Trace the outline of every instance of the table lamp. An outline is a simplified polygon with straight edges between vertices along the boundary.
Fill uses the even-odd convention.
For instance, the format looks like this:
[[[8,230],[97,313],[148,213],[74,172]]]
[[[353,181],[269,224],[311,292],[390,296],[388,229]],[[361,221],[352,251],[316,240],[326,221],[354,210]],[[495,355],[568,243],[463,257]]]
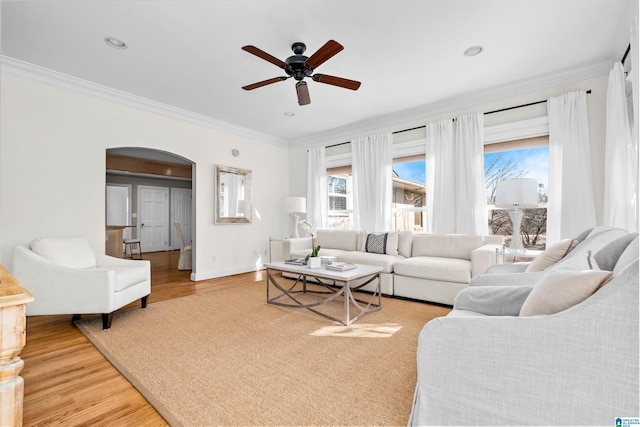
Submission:
[[[295,238],[299,237],[298,230],[299,217],[298,213],[306,213],[306,197],[290,197],[286,199],[285,208],[286,212],[290,213],[291,229],[291,233],[290,237],[294,237]]]
[[[509,248],[516,252],[524,253],[524,248],[520,232],[523,213],[521,209],[538,207],[538,202],[537,181],[530,178],[517,178],[500,181],[497,183],[495,204],[496,208],[510,209],[509,214],[512,224],[512,239]]]

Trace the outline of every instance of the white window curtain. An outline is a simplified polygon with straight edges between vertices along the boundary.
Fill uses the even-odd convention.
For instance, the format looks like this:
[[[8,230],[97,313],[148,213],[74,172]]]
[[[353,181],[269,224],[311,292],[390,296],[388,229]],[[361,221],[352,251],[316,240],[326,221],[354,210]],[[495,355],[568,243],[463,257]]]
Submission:
[[[603,224],[622,228],[632,231],[637,231],[636,203],[638,170],[637,147],[633,142],[628,117],[625,84],[625,77],[622,64],[617,62],[609,73],[607,96],[605,154],[604,216]]]
[[[358,138],[351,141],[353,159],[352,164],[354,211],[354,224],[356,229],[372,232],[388,231],[391,226],[392,185],[392,133],[386,132],[379,134]]]
[[[307,189],[307,204],[306,221],[316,230],[327,228],[328,212],[328,197],[327,178],[325,160],[327,154],[324,146],[310,148],[308,152],[308,166]]]
[[[562,96],[549,98],[547,105],[549,120],[549,185],[548,206],[547,245],[555,243],[563,239],[574,237],[586,229],[596,225],[596,219],[589,134],[586,91],[568,92]]]
[[[640,110],[639,101],[640,83],[639,79],[640,63],[640,48],[638,45],[638,13],[639,3],[634,1],[634,6],[633,19],[630,32],[630,53],[631,67],[628,80],[631,82],[632,96],[632,112],[631,117],[633,117],[631,125],[632,129],[632,141],[635,147],[636,155],[638,155],[639,147],[638,119]],[[638,184],[638,159],[636,156],[636,176],[634,181],[636,188],[635,201],[636,199],[636,211],[635,215],[636,219],[640,218],[640,196]],[[635,227],[638,227],[637,222]]]
[[[480,112],[457,117],[454,137],[453,121],[449,119],[427,124],[426,129],[426,185],[428,214],[427,219],[427,232],[433,234],[487,234],[486,195],[484,181],[484,153],[483,138],[484,116]]]
[[[484,115],[480,113],[473,113],[458,117],[456,121],[456,176],[455,180],[456,184],[455,196],[456,200],[456,227],[455,232],[459,234],[469,234],[486,235],[488,231],[488,225],[484,171],[484,143],[483,139]]]
[[[431,234],[446,234],[455,233],[455,216],[451,213],[455,212],[455,159],[453,129],[453,121],[448,119],[426,124],[426,184],[427,218],[427,232]]]
[[[633,2],[634,4],[633,20],[631,25],[630,36],[630,49],[631,71],[629,76],[632,87],[632,106],[634,119],[632,125],[632,138],[637,147],[639,138],[638,127],[638,114],[640,111],[639,100],[640,84],[639,77],[640,65],[639,60],[640,52],[640,48],[638,44],[638,10],[639,6],[638,2]]]

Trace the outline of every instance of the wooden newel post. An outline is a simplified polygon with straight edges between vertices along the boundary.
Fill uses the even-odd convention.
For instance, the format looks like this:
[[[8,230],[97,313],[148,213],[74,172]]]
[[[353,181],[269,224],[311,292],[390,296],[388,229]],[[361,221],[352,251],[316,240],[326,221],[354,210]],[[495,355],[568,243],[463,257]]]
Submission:
[[[24,288],[0,264],[0,426],[22,426],[24,382],[19,375],[24,366],[24,362],[19,356],[26,342],[26,304],[34,300],[33,296]]]

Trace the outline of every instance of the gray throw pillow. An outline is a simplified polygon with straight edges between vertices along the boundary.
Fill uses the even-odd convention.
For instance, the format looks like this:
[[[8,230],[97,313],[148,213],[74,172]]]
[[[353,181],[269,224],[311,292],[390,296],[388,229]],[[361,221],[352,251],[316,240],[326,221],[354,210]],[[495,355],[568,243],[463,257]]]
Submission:
[[[533,285],[526,285],[524,286],[480,286],[468,287],[459,292],[454,301],[454,309],[458,309],[476,312],[488,315],[501,316],[519,316],[521,308],[530,293],[534,287]]]
[[[618,260],[629,244],[631,242],[638,236],[638,233],[629,233],[611,242],[603,247],[597,252],[593,256],[598,265],[601,270],[613,271]]]

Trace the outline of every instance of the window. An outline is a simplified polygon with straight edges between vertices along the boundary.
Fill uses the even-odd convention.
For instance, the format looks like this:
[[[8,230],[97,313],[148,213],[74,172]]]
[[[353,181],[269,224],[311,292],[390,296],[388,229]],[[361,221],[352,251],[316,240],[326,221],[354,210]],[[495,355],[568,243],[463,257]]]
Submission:
[[[335,229],[354,229],[353,212],[353,201],[352,184],[351,167],[346,168],[335,168],[327,171],[328,189],[328,228]]]
[[[525,177],[532,178],[538,182],[540,207],[533,209],[525,209],[521,227],[521,233],[524,247],[530,249],[544,249],[546,245],[547,210],[546,205],[548,194],[548,175],[549,159],[548,136],[494,144],[485,146],[484,162],[485,166],[485,180],[487,195],[489,234],[504,235],[508,245],[511,239],[512,231],[512,224],[507,210],[495,208],[495,190],[497,182],[505,179]]]
[[[528,248],[543,249],[546,242],[546,211],[548,172],[548,136],[522,139],[527,135],[541,135],[548,131],[548,123],[546,115],[535,118],[486,127],[484,152],[485,175],[490,233],[505,235],[507,242],[511,236],[511,223],[507,211],[494,209],[495,183],[503,179],[527,176],[535,179],[539,182],[540,208],[526,210],[522,224],[524,245]],[[393,195],[392,204],[392,230],[411,230],[415,232],[426,232],[427,215],[424,129],[420,127],[394,135]],[[327,151],[329,211],[328,227],[333,228],[354,229],[350,145],[346,143],[329,147]],[[506,138],[513,139],[507,142],[497,142]]]
[[[393,174],[393,184],[392,229],[401,231],[408,230],[418,232],[426,232],[426,199],[425,176],[425,163],[424,156],[413,156],[409,158],[394,159]]]

